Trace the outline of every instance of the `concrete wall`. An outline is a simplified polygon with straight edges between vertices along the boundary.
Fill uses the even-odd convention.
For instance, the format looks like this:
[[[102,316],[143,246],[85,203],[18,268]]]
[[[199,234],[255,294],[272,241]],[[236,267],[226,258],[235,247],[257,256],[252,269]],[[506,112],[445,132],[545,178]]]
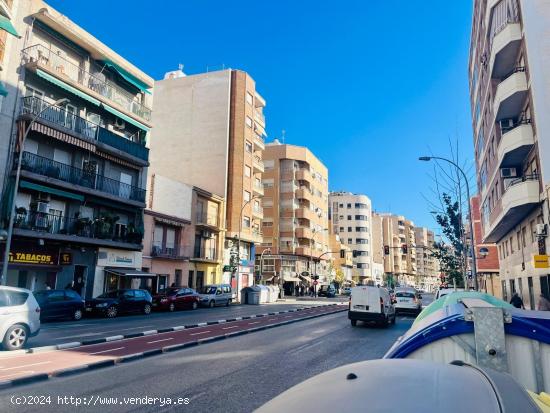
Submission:
[[[148,208],[160,213],[191,221],[192,197],[193,190],[191,186],[182,183],[160,175],[156,174],[150,176],[148,189],[149,190],[148,199]]]

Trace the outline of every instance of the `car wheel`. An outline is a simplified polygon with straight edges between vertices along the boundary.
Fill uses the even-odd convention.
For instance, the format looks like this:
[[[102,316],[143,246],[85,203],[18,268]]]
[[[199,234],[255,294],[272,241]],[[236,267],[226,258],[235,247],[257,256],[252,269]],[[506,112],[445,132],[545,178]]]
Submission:
[[[355,327],[356,325],[357,327],[357,320],[351,320],[351,326]]]
[[[118,311],[117,307],[113,306],[111,306],[107,309],[106,314],[106,316],[109,318],[114,318],[117,316],[118,312]]]
[[[227,307],[231,304],[231,300],[229,298],[226,303],[226,307]]]
[[[215,302],[212,300],[211,300],[208,305],[210,308],[214,308],[215,306]]]
[[[151,313],[151,305],[149,304],[145,304],[145,305],[143,309],[144,315],[145,313],[147,315]]]
[[[198,304],[195,300],[192,304],[192,310],[196,310],[198,308]]]
[[[73,320],[77,321],[82,319],[83,314],[81,309],[76,309],[73,314],[72,319],[73,317]]]
[[[17,350],[22,348],[26,344],[28,337],[28,329],[24,326],[19,324],[15,324],[7,330],[2,343],[4,348],[7,350]]]
[[[173,302],[169,304],[168,310],[171,312],[173,312],[175,309],[175,305]]]

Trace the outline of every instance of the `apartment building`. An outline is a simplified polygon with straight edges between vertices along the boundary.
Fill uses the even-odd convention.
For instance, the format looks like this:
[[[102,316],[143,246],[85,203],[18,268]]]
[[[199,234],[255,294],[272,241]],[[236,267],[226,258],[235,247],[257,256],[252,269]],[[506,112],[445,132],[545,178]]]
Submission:
[[[262,240],[260,229],[263,215],[260,198],[263,194],[262,177],[264,170],[262,155],[265,145],[265,120],[263,112],[266,102],[257,91],[255,83],[250,75],[242,71],[231,69],[186,76],[181,70],[167,73],[163,80],[155,82],[154,121],[158,126],[153,132],[151,140],[151,169],[164,177],[199,188],[226,202],[224,222],[225,236],[223,251],[216,251],[216,259],[221,258],[224,264],[215,276],[231,283],[238,290],[254,283],[253,273],[255,248]],[[204,243],[203,238],[197,238],[195,252],[205,251]],[[233,262],[232,256],[240,256],[239,260]],[[239,238],[241,247],[238,253]]]
[[[332,230],[336,235],[337,233],[344,244],[354,251],[354,278],[357,283],[364,283],[372,278],[372,228],[371,223],[372,209],[371,200],[365,195],[355,194],[348,192],[332,192],[329,196],[329,205]]]
[[[478,186],[480,193],[481,219],[483,243],[496,243],[500,262],[500,278],[503,297],[509,299],[512,293],[519,292],[526,301],[536,300],[540,293],[550,294],[548,259],[548,238],[550,163],[550,119],[547,115],[550,104],[550,85],[548,67],[550,36],[547,29],[550,22],[550,4],[544,1],[520,0],[475,0],[474,5],[469,64],[470,92]]]
[[[276,140],[266,145],[264,153],[265,172],[263,178],[264,196],[262,201],[264,216],[262,226],[263,242],[257,253],[259,254],[268,249],[271,255],[277,255],[281,258],[274,261],[276,278],[274,281],[284,286],[290,292],[295,284],[312,282],[309,275],[315,273],[321,277],[321,281],[325,281],[330,257],[328,226],[328,169],[307,147],[283,144]],[[303,275],[307,272],[308,276]]]
[[[151,126],[151,90],[154,84],[151,78],[64,16],[40,0],[22,0],[13,3],[10,21],[21,38],[13,38],[4,58],[2,78],[7,94],[2,100],[0,138],[3,160],[0,169],[5,170],[2,212],[3,227],[7,227],[11,200],[15,191],[16,212],[7,284],[31,289],[62,288],[71,283],[84,298],[95,296],[107,290],[125,287],[140,287],[154,290],[159,282],[156,276],[142,271],[142,240],[144,232],[143,210],[145,206],[145,189],[149,151],[145,144]],[[16,159],[21,155],[20,184],[15,188]]]
[[[396,284],[414,286],[418,284],[416,261],[416,244],[414,230],[414,223],[403,216],[386,213],[381,213],[382,229],[382,236],[384,252],[384,272],[394,286]]]
[[[384,266],[384,249],[382,225],[382,216],[373,211],[371,220],[372,234],[372,270],[374,282],[381,285],[386,284],[386,281],[384,275],[385,271]]]
[[[331,253],[331,266],[332,274],[329,275],[330,280],[335,280],[341,287],[346,286],[351,286],[353,279],[353,251],[346,245],[345,245],[337,234],[331,233],[329,236],[329,246]]]
[[[440,284],[439,271],[439,262],[433,255],[433,248],[435,240],[434,232],[424,227],[415,227],[414,229],[416,244],[416,255],[418,287],[426,291],[431,292]]]

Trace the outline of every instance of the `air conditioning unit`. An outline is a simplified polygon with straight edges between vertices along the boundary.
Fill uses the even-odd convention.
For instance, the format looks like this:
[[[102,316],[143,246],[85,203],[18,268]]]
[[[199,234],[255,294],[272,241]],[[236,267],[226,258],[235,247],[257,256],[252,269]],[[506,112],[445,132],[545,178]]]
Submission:
[[[545,224],[538,224],[537,223],[535,232],[536,236],[547,236],[547,225]]]
[[[502,179],[503,178],[510,178],[517,177],[517,173],[516,168],[502,168],[500,171]]]
[[[37,206],[36,211],[42,213],[48,213],[48,203],[44,202],[37,202]]]
[[[202,233],[202,237],[205,238],[212,238],[213,235],[211,231],[205,230],[203,230]]]
[[[125,125],[125,121],[117,118],[116,117],[114,127],[118,129],[125,129],[126,123]]]

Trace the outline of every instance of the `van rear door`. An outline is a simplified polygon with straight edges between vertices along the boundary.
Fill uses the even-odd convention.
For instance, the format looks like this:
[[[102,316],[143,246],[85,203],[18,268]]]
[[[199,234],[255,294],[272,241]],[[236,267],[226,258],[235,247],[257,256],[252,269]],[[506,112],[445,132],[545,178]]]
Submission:
[[[351,295],[351,303],[350,310],[353,311],[361,312],[380,313],[380,299],[379,290],[377,287],[367,286],[361,286],[352,288]]]

